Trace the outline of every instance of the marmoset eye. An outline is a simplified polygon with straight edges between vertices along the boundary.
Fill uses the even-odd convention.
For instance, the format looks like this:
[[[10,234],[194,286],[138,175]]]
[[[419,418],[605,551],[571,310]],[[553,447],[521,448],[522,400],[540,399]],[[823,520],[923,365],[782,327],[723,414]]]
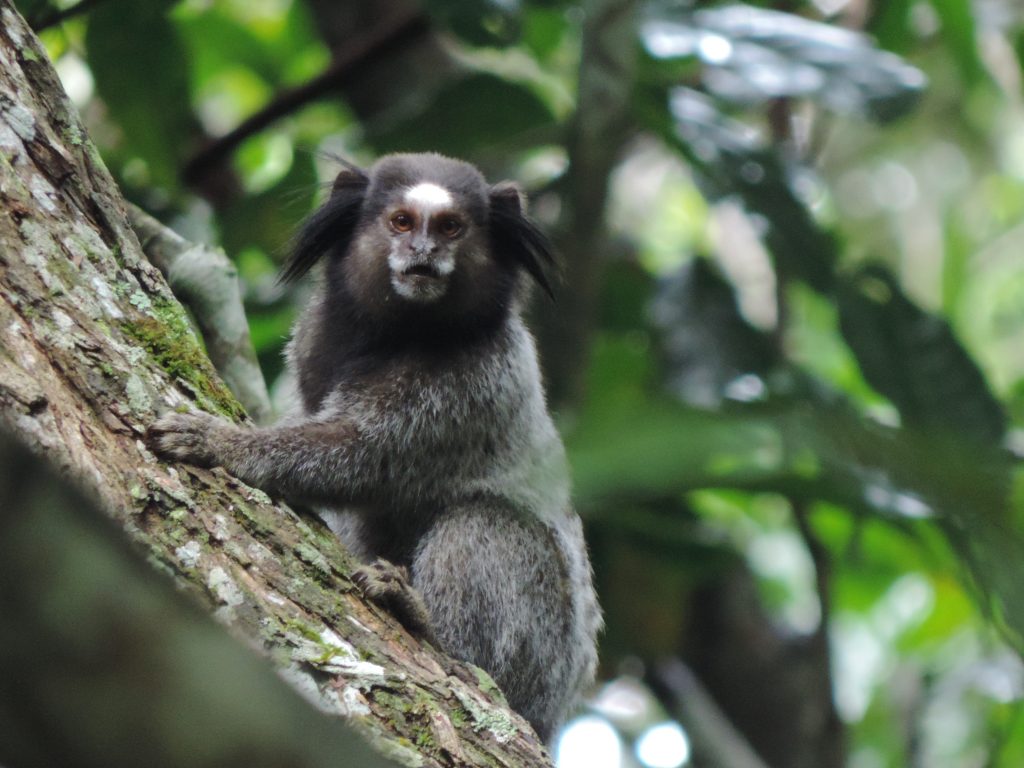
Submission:
[[[438,227],[438,231],[443,235],[450,238],[454,238],[462,232],[463,227],[461,221],[454,217],[444,217],[439,222]]]
[[[407,212],[401,211],[392,215],[390,222],[392,228],[398,232],[404,233],[412,230],[414,226],[414,219],[412,215]]]

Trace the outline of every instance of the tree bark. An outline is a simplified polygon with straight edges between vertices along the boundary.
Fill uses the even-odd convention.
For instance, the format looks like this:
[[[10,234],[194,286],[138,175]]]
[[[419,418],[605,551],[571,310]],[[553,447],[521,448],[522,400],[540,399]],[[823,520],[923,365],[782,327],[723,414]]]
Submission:
[[[555,410],[579,408],[584,396],[584,372],[588,370],[590,343],[596,326],[598,303],[609,239],[604,220],[610,177],[630,130],[630,110],[639,46],[636,36],[638,0],[588,0],[582,4],[584,14],[577,108],[568,133],[569,172],[564,182],[563,213],[557,243],[564,259],[564,283],[572,289],[560,291],[558,304],[537,302],[539,346],[546,376],[548,397]]]
[[[0,758],[5,766],[74,766],[80,768],[224,768],[228,766],[329,768],[343,762],[363,768],[393,768],[397,764],[374,751],[353,729],[339,727],[336,718],[313,710],[256,656],[243,650],[193,602],[167,588],[166,578],[148,566],[98,508],[0,430],[0,546],[0,745]]]
[[[380,750],[410,766],[514,766],[551,764],[527,723],[507,709],[495,685],[481,672],[420,645],[383,611],[364,602],[349,579],[350,560],[319,520],[304,518],[222,472],[159,462],[143,444],[146,426],[167,409],[197,407],[241,419],[242,409],[218,379],[160,273],[145,260],[125,213],[125,204],[68,101],[41,45],[8,0],[0,0],[0,424],[92,498],[145,552],[150,562],[214,616],[237,638],[261,653],[320,709],[352,722]]]
[[[222,249],[188,242],[137,207],[130,204],[127,210],[131,224],[148,260],[159,269],[178,299],[189,307],[200,331],[208,354],[219,375],[255,422],[261,425],[272,420],[272,409],[268,392],[251,340],[236,268]]]

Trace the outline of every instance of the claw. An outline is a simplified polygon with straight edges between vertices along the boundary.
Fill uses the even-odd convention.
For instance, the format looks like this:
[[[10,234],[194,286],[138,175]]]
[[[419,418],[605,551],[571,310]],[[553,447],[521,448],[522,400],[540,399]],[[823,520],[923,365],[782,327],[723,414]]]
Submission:
[[[434,643],[434,634],[430,624],[430,619],[420,593],[411,585],[409,570],[403,566],[398,566],[386,560],[379,558],[372,563],[361,567],[353,572],[351,578],[367,598],[393,613],[409,632]]]

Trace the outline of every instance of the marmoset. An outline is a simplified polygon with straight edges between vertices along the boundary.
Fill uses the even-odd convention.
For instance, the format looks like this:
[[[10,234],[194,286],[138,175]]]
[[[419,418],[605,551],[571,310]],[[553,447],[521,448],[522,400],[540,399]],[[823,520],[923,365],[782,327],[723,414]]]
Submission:
[[[295,326],[286,353],[301,399],[301,412],[269,428],[243,427],[202,413],[165,415],[150,428],[151,442],[163,457],[207,466],[218,465],[250,485],[318,508],[351,551],[367,565],[356,576],[367,593],[449,654],[485,669],[499,685],[510,703],[547,742],[582,688],[594,678],[600,616],[580,519],[572,508],[564,449],[546,407],[535,346],[521,316],[531,278],[550,294],[547,272],[554,257],[548,240],[526,214],[524,196],[512,182],[489,185],[474,165],[433,154],[402,154],[383,157],[367,171],[346,164],[335,180],[330,198],[304,225],[281,277],[292,281],[324,261],[317,291]]]

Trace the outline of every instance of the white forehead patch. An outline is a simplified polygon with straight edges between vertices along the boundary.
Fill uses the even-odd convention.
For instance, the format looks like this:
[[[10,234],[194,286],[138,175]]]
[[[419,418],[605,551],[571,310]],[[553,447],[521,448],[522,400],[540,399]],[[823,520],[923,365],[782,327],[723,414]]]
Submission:
[[[412,187],[407,190],[405,194],[405,199],[410,202],[414,202],[426,206],[435,208],[452,205],[453,201],[451,193],[442,187],[432,183],[425,182]]]

